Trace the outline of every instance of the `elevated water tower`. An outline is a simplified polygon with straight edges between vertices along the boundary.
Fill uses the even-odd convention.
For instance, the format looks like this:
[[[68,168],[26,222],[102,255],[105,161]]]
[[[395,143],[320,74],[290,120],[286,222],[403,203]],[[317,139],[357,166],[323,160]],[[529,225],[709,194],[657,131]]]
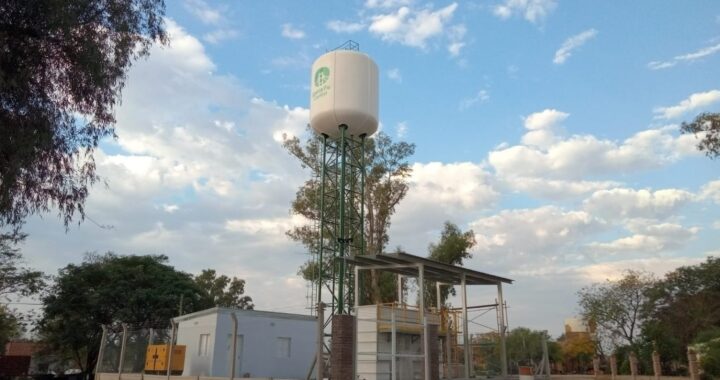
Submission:
[[[322,141],[320,175],[318,251],[316,257],[316,264],[319,271],[315,286],[317,303],[329,303],[331,315],[348,313],[354,301],[352,272],[345,261],[347,257],[365,253],[364,221],[365,209],[364,199],[365,175],[365,140],[378,130],[378,67],[369,56],[359,51],[357,43],[349,41],[344,45],[321,56],[313,63],[311,74],[310,125]]]

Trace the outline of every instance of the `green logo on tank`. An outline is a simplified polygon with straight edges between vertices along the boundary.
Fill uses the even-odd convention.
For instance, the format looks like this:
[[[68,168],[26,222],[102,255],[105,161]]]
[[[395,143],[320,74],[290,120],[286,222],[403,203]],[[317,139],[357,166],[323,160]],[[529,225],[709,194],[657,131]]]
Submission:
[[[314,83],[316,87],[319,87],[323,85],[329,80],[330,76],[330,69],[327,67],[321,67],[315,72],[314,79]]]

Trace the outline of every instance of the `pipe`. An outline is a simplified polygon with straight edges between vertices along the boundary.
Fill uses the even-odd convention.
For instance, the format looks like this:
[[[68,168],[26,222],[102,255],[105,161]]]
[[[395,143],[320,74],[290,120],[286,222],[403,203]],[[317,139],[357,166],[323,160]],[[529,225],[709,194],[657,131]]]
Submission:
[[[237,348],[237,342],[238,322],[236,314],[233,311],[230,315],[233,321],[233,331],[232,348],[231,373],[229,377],[230,380],[234,380],[236,370]]]

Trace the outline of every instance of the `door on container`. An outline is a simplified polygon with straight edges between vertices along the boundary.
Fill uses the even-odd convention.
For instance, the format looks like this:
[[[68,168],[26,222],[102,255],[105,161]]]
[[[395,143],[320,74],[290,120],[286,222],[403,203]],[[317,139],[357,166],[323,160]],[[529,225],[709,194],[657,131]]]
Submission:
[[[239,378],[243,375],[242,368],[243,346],[243,335],[238,334],[237,339],[235,361],[235,371],[234,378]],[[232,334],[227,334],[227,349],[228,365],[227,374],[229,375],[231,371],[233,358],[232,355],[232,342],[233,344]]]

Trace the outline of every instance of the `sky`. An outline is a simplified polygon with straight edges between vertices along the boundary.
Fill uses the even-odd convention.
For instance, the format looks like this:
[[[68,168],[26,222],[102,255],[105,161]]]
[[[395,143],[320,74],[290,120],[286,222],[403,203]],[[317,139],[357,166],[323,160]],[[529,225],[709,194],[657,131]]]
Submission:
[[[95,156],[103,182],[94,186],[86,205],[87,219],[66,229],[53,213],[31,218],[24,229],[30,235],[21,248],[29,265],[52,274],[69,263],[80,263],[86,252],[168,255],[171,266],[195,274],[206,268],[247,280],[246,290],[260,310],[308,313],[307,285],[296,273],[309,254],[286,236],[285,230],[305,222],[288,211],[296,190],[309,175],[281,146],[283,135],[305,137],[309,103],[310,66],[315,58],[351,39],[377,62],[380,72],[380,129],[395,139],[416,143],[409,192],[393,216],[388,251],[400,246],[409,253],[426,256],[429,243],[436,242],[445,220],[474,231],[477,243],[464,266],[514,279],[505,289],[510,328],[524,326],[560,335],[564,319],[577,314],[577,290],[592,283],[619,278],[626,269],[645,270],[661,276],[679,266],[696,264],[720,252],[720,161],[708,159],[695,149],[696,137],[678,134],[678,125],[705,111],[720,112],[720,2],[712,0],[684,2],[666,0],[624,1],[496,0],[465,2],[405,0],[362,0],[341,2],[168,0],[166,22],[170,45],[153,47],[149,58],[136,62],[130,70],[117,112],[116,138],[103,141]],[[470,289],[469,305],[494,302],[496,289]],[[472,332],[486,331],[474,324]]]

